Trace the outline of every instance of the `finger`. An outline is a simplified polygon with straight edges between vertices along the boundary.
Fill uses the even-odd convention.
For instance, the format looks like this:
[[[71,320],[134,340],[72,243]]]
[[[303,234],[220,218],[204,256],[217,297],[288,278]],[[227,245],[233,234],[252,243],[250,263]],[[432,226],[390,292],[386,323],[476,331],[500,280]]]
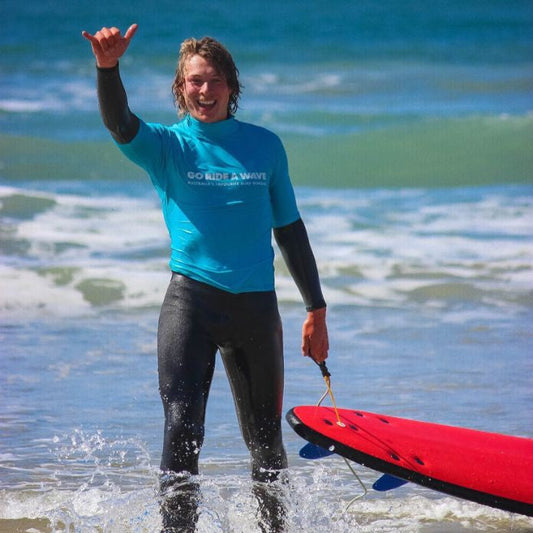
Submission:
[[[323,346],[319,347],[321,348],[316,348],[312,353],[312,357],[316,362],[320,363],[326,360],[328,356],[328,352],[327,347]]]
[[[96,44],[98,44],[98,41],[95,36],[84,30],[82,32],[82,36],[90,42]]]
[[[327,338],[322,340],[311,345],[310,348],[309,353],[312,359],[319,363],[324,361],[328,356],[329,345],[328,344]]]
[[[113,30],[114,28],[103,27],[98,33],[99,33],[106,38],[111,38],[113,34]]]
[[[313,352],[310,356],[315,362],[320,363],[324,361],[327,357],[327,353],[316,351],[317,352]]]
[[[312,359],[318,364],[322,363],[326,358],[328,356],[318,356],[314,355],[316,356],[312,356]]]
[[[138,28],[138,25],[135,23],[131,25],[126,32],[124,37],[127,42],[131,41],[131,40],[135,34]]]
[[[327,355],[327,353],[329,350],[329,340],[327,336],[326,336],[324,340],[323,349],[323,350]]]
[[[101,46],[104,51],[110,49],[114,44],[114,35],[111,29],[107,28],[102,28],[96,35],[101,37],[99,40]]]
[[[122,35],[120,30],[116,27],[114,27],[110,28],[110,34],[109,41],[112,46],[114,46],[118,44],[122,44],[122,43],[125,39]]]
[[[309,337],[305,336],[304,336],[302,340],[302,345],[301,350],[302,348],[302,354],[305,356],[310,356],[310,342]]]
[[[328,356],[329,347],[327,343],[321,347],[320,353],[321,361],[324,361]]]

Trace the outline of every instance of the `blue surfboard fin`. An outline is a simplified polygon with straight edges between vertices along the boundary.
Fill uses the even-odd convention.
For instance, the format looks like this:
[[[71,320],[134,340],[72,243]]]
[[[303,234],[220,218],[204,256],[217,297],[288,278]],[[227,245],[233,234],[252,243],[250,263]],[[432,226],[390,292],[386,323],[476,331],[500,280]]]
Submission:
[[[317,459],[329,456],[335,453],[334,452],[317,445],[309,442],[305,446],[300,449],[299,454],[301,458],[308,459]]]
[[[408,483],[408,481],[398,478],[389,474],[383,474],[379,479],[375,481],[372,487],[375,491],[384,492],[398,488]],[[334,454],[335,452],[312,443],[309,442],[299,450],[300,457],[313,460],[323,458]]]
[[[390,490],[395,489],[408,483],[408,481],[404,480],[388,474],[385,474],[379,478],[372,486],[373,489],[377,491],[384,492]]]

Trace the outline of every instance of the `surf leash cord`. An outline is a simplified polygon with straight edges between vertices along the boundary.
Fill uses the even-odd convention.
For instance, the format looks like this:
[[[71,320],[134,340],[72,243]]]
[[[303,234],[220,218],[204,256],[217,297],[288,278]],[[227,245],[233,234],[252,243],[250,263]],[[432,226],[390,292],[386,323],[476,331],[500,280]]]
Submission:
[[[315,361],[319,367],[321,371],[323,377],[326,384],[326,390],[318,402],[317,406],[319,407],[328,394],[330,396],[333,406],[337,420],[337,424],[341,427],[345,427],[345,424],[341,421],[336,404],[335,400],[334,395],[331,388],[331,381],[330,379],[331,375],[326,365],[325,361],[319,363]]]
[[[344,423],[341,421],[331,386],[331,381],[330,379],[331,375],[324,361],[320,363],[315,361],[320,369],[326,385],[326,390],[317,404],[319,407],[324,400],[329,394],[331,399],[337,420],[337,424],[341,427],[346,427]],[[349,461],[344,457],[342,457],[349,469],[355,477],[363,491],[362,493],[357,495],[349,501],[345,509],[345,513],[354,502],[364,497],[369,491]]]

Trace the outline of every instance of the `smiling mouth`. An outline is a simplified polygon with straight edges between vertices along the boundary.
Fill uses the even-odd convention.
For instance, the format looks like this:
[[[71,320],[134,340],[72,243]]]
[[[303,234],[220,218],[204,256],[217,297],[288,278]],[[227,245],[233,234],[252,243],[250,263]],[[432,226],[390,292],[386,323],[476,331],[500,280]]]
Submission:
[[[200,107],[204,109],[212,109],[216,104],[216,100],[212,100],[210,101],[198,101],[199,108]]]

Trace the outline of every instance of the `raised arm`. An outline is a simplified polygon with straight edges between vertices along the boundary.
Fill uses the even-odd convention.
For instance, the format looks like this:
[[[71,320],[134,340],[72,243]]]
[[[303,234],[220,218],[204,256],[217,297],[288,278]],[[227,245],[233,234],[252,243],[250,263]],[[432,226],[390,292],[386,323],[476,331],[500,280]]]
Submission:
[[[82,32],[83,37],[89,41],[96,59],[97,69],[97,88],[100,111],[104,124],[118,143],[124,144],[130,142],[135,136],[139,127],[139,120],[129,109],[127,98],[119,73],[118,62],[127,49],[137,29],[137,23],[129,27],[124,37],[117,28],[103,28],[93,35],[85,31]]]

